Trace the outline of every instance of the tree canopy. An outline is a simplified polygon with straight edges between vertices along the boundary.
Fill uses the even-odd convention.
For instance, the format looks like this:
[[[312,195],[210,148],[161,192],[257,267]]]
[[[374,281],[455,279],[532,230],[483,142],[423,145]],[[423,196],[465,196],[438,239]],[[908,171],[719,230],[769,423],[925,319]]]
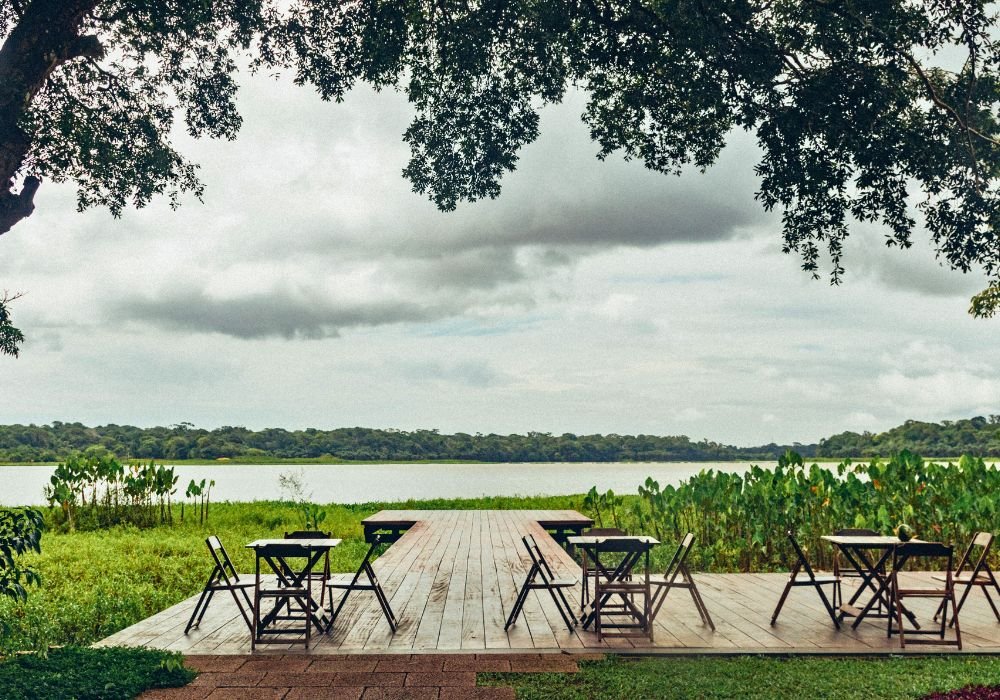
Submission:
[[[844,432],[820,440],[818,444],[774,444],[740,447],[703,439],[695,442],[686,436],[595,434],[585,435],[532,432],[525,434],[443,434],[436,430],[385,430],[360,427],[294,430],[271,428],[256,431],[233,425],[206,431],[187,422],[167,427],[142,428],[126,425],[89,426],[55,421],[49,425],[0,425],[0,461],[21,462],[60,461],[82,451],[96,456],[108,452],[122,459],[215,460],[220,458],[259,461],[274,459],[409,460],[448,460],[498,462],[579,462],[777,460],[790,449],[805,457],[848,458],[888,457],[905,449],[935,457],[952,457],[962,454],[991,457],[1000,456],[1000,415],[934,423],[910,420],[881,434]]]
[[[784,251],[799,255],[804,269],[817,276],[825,266],[834,284],[843,276],[842,255],[853,221],[880,224],[888,246],[909,248],[917,231],[925,228],[942,262],[956,271],[983,273],[987,288],[973,299],[972,314],[989,317],[1000,308],[1000,157],[997,116],[1000,85],[994,4],[969,0],[482,0],[478,2],[353,0],[0,0],[0,234],[30,214],[41,179],[76,182],[79,208],[104,206],[117,215],[129,204],[141,207],[162,193],[175,205],[183,193],[202,194],[196,168],[170,142],[175,118],[193,135],[234,139],[242,123],[235,105],[238,68],[289,73],[327,99],[340,100],[356,82],[405,91],[416,112],[403,137],[413,153],[403,174],[441,209],[499,194],[502,176],[516,167],[520,149],[539,135],[539,108],[562,99],[570,85],[582,88],[589,97],[583,116],[602,158],[618,152],[664,174],[713,165],[733,129],[753,131],[761,149],[758,198],[764,208],[782,212]]]

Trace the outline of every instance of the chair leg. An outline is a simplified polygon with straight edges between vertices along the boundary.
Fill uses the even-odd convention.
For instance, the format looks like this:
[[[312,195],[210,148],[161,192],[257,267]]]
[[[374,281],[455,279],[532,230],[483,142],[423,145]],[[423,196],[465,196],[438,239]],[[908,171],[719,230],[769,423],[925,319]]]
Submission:
[[[816,584],[815,588],[829,615],[834,624],[836,629],[840,630],[840,622],[837,616],[837,611],[832,606],[823,589],[821,584]],[[836,584],[834,584],[834,596],[836,596]]]
[[[989,593],[987,586],[983,586],[983,591],[990,606],[998,622],[1000,622],[1000,611],[998,611],[997,607]],[[1000,586],[997,586],[994,582],[994,588],[995,586],[999,594],[1000,592]]]
[[[516,621],[521,611],[529,589],[528,588],[529,581],[526,580],[520,591],[508,618],[505,625],[505,631],[509,629]]]
[[[230,592],[239,611],[248,628],[252,631],[253,627],[250,617],[250,613],[254,607],[245,589],[241,587],[240,591],[247,606],[245,610],[237,595],[236,590],[230,588]],[[207,601],[205,606],[207,609]],[[204,614],[204,609],[201,613]]]
[[[374,582],[374,592],[393,634],[395,634],[397,627],[397,620],[391,608],[388,600],[384,592],[381,587],[377,582]]]
[[[334,607],[334,599],[332,589],[330,593],[330,602],[331,618],[328,624],[326,632],[328,635],[330,633],[337,617],[341,611],[351,591],[350,589],[345,589],[342,597],[341,598],[335,610]]]
[[[797,562],[791,571],[787,582],[782,594],[772,615],[771,622],[771,626],[775,625],[781,610],[788,596],[790,591],[794,584],[796,577],[801,565]]]
[[[214,591],[207,588],[202,591],[185,629],[185,634],[188,634],[191,629],[199,625],[205,609],[207,609],[208,604]]]
[[[562,618],[570,631],[574,630],[575,626],[571,607],[566,599],[562,590],[558,589],[548,588],[551,597],[559,611]]]
[[[692,578],[690,583],[691,585],[690,591],[696,607],[702,619],[703,623],[707,624],[711,629],[714,632],[716,628],[704,602]]]
[[[954,625],[958,650],[962,649],[961,633],[960,628],[958,607],[955,602],[954,589],[953,587],[951,590],[951,599],[953,614],[952,624]]]

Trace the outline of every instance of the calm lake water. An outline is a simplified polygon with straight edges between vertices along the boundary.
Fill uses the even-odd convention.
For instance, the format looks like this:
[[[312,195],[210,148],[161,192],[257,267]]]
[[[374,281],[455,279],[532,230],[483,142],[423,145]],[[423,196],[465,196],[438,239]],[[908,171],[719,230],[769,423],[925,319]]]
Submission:
[[[183,492],[189,480],[215,479],[212,501],[276,500],[282,498],[278,476],[290,473],[301,474],[306,492],[315,503],[359,503],[375,501],[400,501],[408,499],[502,496],[561,495],[587,492],[595,484],[601,492],[611,488],[617,493],[634,493],[649,475],[662,485],[676,484],[704,469],[743,473],[751,462],[695,463],[671,462],[667,463],[567,463],[305,465],[227,465],[177,466],[179,493]],[[43,490],[55,467],[33,466],[0,466],[0,505],[45,505]],[[774,467],[776,462],[754,462],[762,467]]]

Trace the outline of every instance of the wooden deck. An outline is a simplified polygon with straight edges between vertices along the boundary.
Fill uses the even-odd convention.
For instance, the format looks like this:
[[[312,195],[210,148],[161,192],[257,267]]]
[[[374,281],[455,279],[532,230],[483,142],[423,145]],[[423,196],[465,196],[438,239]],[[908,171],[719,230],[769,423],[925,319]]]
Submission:
[[[898,639],[887,640],[883,620],[864,621],[857,630],[835,631],[812,588],[794,589],[775,628],[768,623],[787,576],[783,574],[694,574],[717,629],[714,633],[702,624],[686,591],[673,591],[657,618],[653,646],[642,640],[607,640],[600,645],[593,632],[566,629],[546,593],[531,593],[520,621],[506,633],[503,626],[529,564],[519,537],[533,533],[558,575],[579,576],[579,566],[538,524],[583,517],[571,511],[396,511],[377,515],[389,521],[412,517],[413,524],[374,564],[401,625],[392,636],[372,594],[352,594],[331,635],[315,637],[308,653],[549,650],[554,651],[612,650],[660,653],[694,653],[871,654],[900,653]],[[190,598],[108,638],[98,645],[141,645],[196,654],[250,653],[249,634],[228,594],[217,595],[199,628],[186,635],[183,630],[197,597]],[[980,591],[972,591],[960,618],[965,652],[1000,653],[1000,628]],[[955,653],[954,648],[923,646],[906,648],[917,653]],[[257,649],[304,652],[301,645],[268,644]],[[913,607],[922,621],[929,618],[928,605],[918,600]],[[579,589],[574,589],[570,602],[578,606]],[[852,583],[845,583],[845,597],[850,595]]]

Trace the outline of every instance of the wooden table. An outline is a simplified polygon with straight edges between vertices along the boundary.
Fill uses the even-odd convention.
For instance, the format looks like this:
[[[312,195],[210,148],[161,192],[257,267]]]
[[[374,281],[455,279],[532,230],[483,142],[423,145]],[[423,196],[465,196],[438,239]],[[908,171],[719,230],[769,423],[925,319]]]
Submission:
[[[342,539],[310,538],[294,539],[258,539],[245,546],[254,550],[259,561],[263,560],[277,577],[279,586],[292,588],[301,587],[316,566],[331,549],[341,544]],[[309,608],[309,619],[322,633],[326,630],[328,622],[319,603],[310,593]],[[274,609],[261,619],[261,626],[265,628],[274,622],[287,601],[279,600]],[[290,564],[288,559],[305,559],[305,564],[301,567]],[[259,576],[256,583],[259,587]]]
[[[883,573],[895,547],[903,542],[898,537],[873,535],[856,536],[824,535],[822,539],[836,546],[859,575],[861,579],[861,584],[850,600],[840,606],[840,620],[847,616],[854,616],[853,628],[857,628],[861,621],[870,614],[873,607],[880,602],[889,610],[893,608],[887,597],[888,578]],[[874,594],[860,610],[855,604],[867,588]],[[919,625],[911,612],[902,607],[902,611],[919,630]]]
[[[635,566],[643,556],[647,556],[647,568],[648,566],[648,552],[660,542],[651,536],[613,535],[600,536],[578,535],[566,537],[567,543],[581,550],[582,585],[581,598],[581,621],[585,629],[594,622],[597,612],[597,601],[590,601],[589,589],[590,563],[593,563],[594,573],[608,583],[627,580]],[[609,568],[601,563],[597,554],[598,545],[614,541],[621,541],[646,545],[645,547],[629,552],[613,568]],[[590,610],[586,611],[589,603]]]

